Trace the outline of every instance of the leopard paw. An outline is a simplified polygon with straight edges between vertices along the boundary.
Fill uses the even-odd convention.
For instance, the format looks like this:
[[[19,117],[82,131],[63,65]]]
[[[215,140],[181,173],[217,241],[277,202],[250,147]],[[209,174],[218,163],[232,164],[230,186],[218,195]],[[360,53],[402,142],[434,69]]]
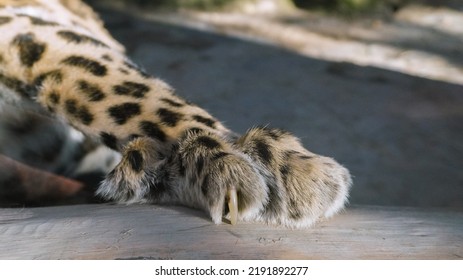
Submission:
[[[285,131],[260,127],[252,129],[236,141],[235,147],[247,155],[253,160],[265,182],[269,198],[261,216],[263,221],[274,224],[282,224],[289,227],[306,227],[311,225],[319,219],[332,216],[344,207],[352,181],[348,170],[330,158],[317,155],[306,150],[301,144],[298,139]]]
[[[224,216],[234,224],[238,221],[261,221],[271,224],[279,224],[291,227],[306,227],[325,217],[330,217],[344,207],[352,181],[348,171],[331,158],[316,155],[304,149],[298,139],[288,133],[276,129],[256,128],[251,130],[234,143],[230,143],[212,133],[199,129],[191,129],[169,149],[158,151],[160,144],[150,138],[138,138],[129,143],[124,150],[122,160],[107,177],[98,190],[98,194],[106,198],[122,202],[151,202],[161,204],[178,204],[206,210],[216,224],[221,223]]]
[[[124,149],[120,163],[107,176],[96,193],[106,199],[124,203],[148,202],[171,205],[183,205],[206,210],[216,224],[220,224],[225,215],[233,225],[239,220],[255,220],[256,216],[260,214],[267,197],[263,179],[248,156],[233,149],[231,145],[216,135],[199,129],[191,129],[180,140],[169,148],[162,151],[157,150],[163,146],[149,138],[138,138],[129,143]]]
[[[199,130],[187,132],[179,143],[177,157],[172,163],[177,163],[181,181],[171,185],[174,189],[179,203],[204,209],[208,211],[213,221],[217,224],[221,223],[224,216],[233,224],[240,220],[255,220],[261,213],[268,198],[264,181],[250,158],[243,153],[233,148],[231,144],[214,134]]]
[[[117,165],[106,177],[97,190],[96,194],[104,199],[124,203],[137,203],[148,202],[150,195],[150,189],[155,188],[158,178],[162,178],[162,167],[164,161],[157,151],[158,143],[153,139],[145,137],[141,137],[133,140],[124,147],[121,160]]]

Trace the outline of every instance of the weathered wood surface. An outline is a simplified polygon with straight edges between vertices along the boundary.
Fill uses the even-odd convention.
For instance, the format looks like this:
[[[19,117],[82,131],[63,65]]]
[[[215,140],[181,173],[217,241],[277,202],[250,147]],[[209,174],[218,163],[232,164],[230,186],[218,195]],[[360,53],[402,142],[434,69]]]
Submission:
[[[310,229],[300,230],[291,230],[258,224],[214,225],[202,212],[180,207],[165,207],[148,205],[121,206],[117,205],[102,204],[18,209],[0,209],[0,259],[7,259],[145,259],[348,259],[463,259],[463,212],[401,208],[371,207],[351,207],[341,214]]]

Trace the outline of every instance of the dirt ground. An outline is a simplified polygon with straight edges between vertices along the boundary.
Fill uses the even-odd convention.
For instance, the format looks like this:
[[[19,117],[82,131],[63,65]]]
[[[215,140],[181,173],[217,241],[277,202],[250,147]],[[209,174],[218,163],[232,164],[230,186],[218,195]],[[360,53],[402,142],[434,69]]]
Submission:
[[[129,9],[122,10],[100,4],[97,8],[113,35],[125,45],[131,57],[148,71],[167,81],[177,89],[178,94],[204,107],[233,130],[242,133],[254,125],[263,124],[288,130],[300,137],[307,148],[317,153],[333,157],[350,169],[355,179],[350,202],[357,204],[463,208],[463,3],[459,1],[445,1],[453,4],[446,6],[406,6],[388,18],[364,18],[353,20],[342,19],[313,12],[287,11],[283,13],[249,11],[244,13],[180,12],[167,14],[154,11],[135,12]]]

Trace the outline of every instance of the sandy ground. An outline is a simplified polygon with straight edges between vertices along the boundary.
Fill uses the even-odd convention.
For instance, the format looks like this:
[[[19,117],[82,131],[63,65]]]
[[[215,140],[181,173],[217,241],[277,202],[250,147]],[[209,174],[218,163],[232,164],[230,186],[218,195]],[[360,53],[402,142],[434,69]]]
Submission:
[[[350,169],[355,179],[350,200],[352,204],[364,204],[463,208],[463,48],[463,3],[454,7],[407,7],[388,20],[370,18],[353,22],[312,13],[292,12],[288,14],[176,13],[167,15],[148,11],[144,15],[118,11],[112,8],[96,6],[113,35],[125,45],[131,57],[152,73],[166,80],[177,89],[177,93],[204,107],[234,130],[241,133],[250,127],[261,124],[287,129],[301,138],[306,147],[317,153],[333,157]]]

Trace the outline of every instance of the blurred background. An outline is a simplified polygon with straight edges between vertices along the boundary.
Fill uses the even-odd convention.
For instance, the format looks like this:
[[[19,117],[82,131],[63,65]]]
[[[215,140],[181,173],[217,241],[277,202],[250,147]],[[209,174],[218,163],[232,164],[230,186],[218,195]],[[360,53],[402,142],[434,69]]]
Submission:
[[[232,129],[240,133],[255,125],[260,124],[283,128],[296,134],[310,151],[334,158],[351,170],[354,180],[350,203],[355,204],[436,207],[463,209],[463,1],[429,0],[218,0],[166,0],[106,1],[87,0],[101,15],[111,33],[126,46],[129,56],[151,73],[167,81],[183,96],[205,108]]]

